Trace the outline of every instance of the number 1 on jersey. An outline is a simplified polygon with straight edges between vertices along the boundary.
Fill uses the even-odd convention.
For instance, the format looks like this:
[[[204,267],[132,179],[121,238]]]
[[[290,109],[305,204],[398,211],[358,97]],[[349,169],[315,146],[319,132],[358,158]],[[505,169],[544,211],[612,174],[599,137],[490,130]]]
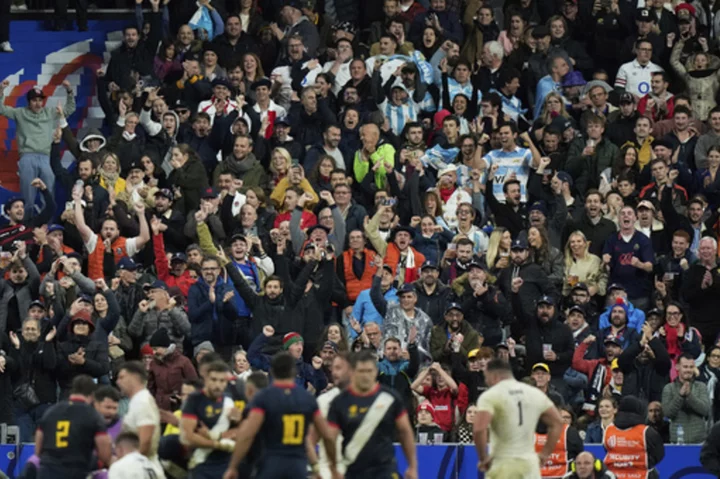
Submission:
[[[521,401],[518,401],[517,406],[518,407],[519,423],[518,425],[521,426],[523,425],[523,414],[522,405]]]
[[[305,419],[304,415],[299,414],[282,415],[283,425],[283,444],[288,445],[302,445],[304,437]]]

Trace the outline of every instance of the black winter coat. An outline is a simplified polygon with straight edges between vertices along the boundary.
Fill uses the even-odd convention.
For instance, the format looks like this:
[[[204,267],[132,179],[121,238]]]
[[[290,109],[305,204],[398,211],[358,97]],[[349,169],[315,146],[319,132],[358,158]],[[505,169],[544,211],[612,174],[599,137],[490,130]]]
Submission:
[[[20,349],[11,348],[10,355],[16,360],[17,370],[13,377],[13,383],[14,387],[32,380],[40,403],[55,403],[57,399],[57,384],[55,378],[55,372],[57,365],[57,357],[54,342],[45,342],[42,336],[38,342],[30,343],[20,337]]]
[[[162,13],[158,12],[149,14],[151,28],[149,36],[146,40],[142,41],[134,48],[129,48],[124,44],[112,53],[111,58],[105,76],[105,80],[108,84],[112,82],[116,83],[122,90],[131,91],[135,83],[131,76],[131,72],[138,72],[142,78],[144,76],[149,76],[153,74],[153,64],[158,44],[162,36],[163,27],[162,24]]]
[[[57,378],[60,389],[60,399],[65,399],[69,397],[71,385],[74,378],[81,374],[86,374],[94,378],[98,378],[109,373],[109,361],[107,344],[103,344],[99,341],[90,338],[73,335],[69,340],[58,344],[57,349]],[[69,362],[68,356],[77,352],[82,347],[85,351],[85,363],[82,365],[74,365]]]
[[[253,313],[253,327],[254,335],[260,334],[264,326],[269,325],[275,329],[275,335],[281,337],[288,332],[301,331],[303,327],[302,318],[298,318],[295,309],[298,303],[303,297],[305,285],[318,262],[312,261],[307,263],[293,284],[284,284],[282,294],[273,300],[265,295],[258,295],[237,269],[230,267],[226,269],[236,289],[249,308]],[[278,255],[273,258],[276,268],[276,274],[281,277],[289,277],[287,259],[283,256]]]
[[[526,354],[526,364],[546,363],[550,367],[552,378],[562,378],[566,370],[570,367],[575,348],[574,339],[570,328],[557,318],[551,318],[547,323],[543,323],[536,315],[528,316],[522,312],[521,295],[513,293],[511,301],[516,318],[525,336]],[[557,356],[556,361],[548,361],[543,358],[544,344],[552,344],[552,350]],[[514,333],[517,337],[516,328],[512,328]]]
[[[656,358],[642,365],[636,358],[642,351],[642,347],[639,342],[635,342],[625,349],[618,359],[618,363],[625,376],[622,391],[623,397],[632,395],[647,403],[662,400],[662,390],[669,381],[669,375],[671,367],[671,361],[663,342],[658,338],[654,338],[648,343]]]

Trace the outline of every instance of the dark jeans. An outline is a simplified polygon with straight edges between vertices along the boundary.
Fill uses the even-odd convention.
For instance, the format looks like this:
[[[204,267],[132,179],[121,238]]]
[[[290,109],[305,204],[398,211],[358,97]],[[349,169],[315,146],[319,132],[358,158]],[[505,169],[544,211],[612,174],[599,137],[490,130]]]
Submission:
[[[34,443],[34,434],[37,427],[37,424],[47,409],[53,404],[47,403],[43,403],[27,411],[16,404],[14,407],[14,413],[16,424],[18,425],[20,434],[20,443]]]
[[[11,0],[0,0],[0,42],[9,41],[10,15]]]
[[[64,29],[68,23],[68,14],[69,0],[55,0],[55,18],[54,20],[56,28],[60,29]],[[88,0],[74,0],[74,6],[75,4],[77,23],[79,28],[87,28],[88,16]]]

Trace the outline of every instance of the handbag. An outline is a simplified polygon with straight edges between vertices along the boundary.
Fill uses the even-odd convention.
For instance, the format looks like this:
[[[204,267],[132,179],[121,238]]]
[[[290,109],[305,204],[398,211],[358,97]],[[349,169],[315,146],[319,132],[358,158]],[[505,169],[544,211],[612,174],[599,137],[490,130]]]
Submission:
[[[13,397],[17,404],[27,411],[40,404],[40,400],[34,387],[34,375],[31,371],[29,379],[27,382],[23,382],[15,387],[13,391]]]

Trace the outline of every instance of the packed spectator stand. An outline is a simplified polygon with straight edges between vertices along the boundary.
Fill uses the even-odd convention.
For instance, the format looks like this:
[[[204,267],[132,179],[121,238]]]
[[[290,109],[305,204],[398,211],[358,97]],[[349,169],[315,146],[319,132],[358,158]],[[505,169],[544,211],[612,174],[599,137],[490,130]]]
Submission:
[[[0,422],[18,425],[22,442],[32,442],[36,425],[49,406],[68,397],[74,377],[83,373],[112,386],[124,361],[142,359],[163,424],[173,424],[202,357],[214,353],[230,364],[239,391],[252,371],[268,371],[273,354],[286,349],[297,358],[297,385],[319,394],[333,387],[330,366],[337,352],[369,349],[378,353],[379,381],[401,395],[422,443],[471,443],[474,405],[487,386],[482,372],[490,358],[507,358],[516,376],[542,389],[563,412],[573,457],[588,443],[602,443],[607,427],[639,417],[667,444],[703,444],[720,414],[720,178],[720,59],[716,8],[704,1],[472,0],[199,0],[138,0],[120,46],[97,74],[98,99],[106,118],[102,129],[72,130],[66,120],[76,109],[71,85],[62,104],[50,104],[39,87],[27,92],[27,107],[0,106],[0,114],[16,124],[21,191],[4,204],[5,225],[0,228]],[[12,54],[7,11],[0,14],[0,50]],[[77,1],[77,27],[87,29],[87,2]],[[5,10],[48,6],[3,0]],[[59,11],[54,27],[61,30],[73,24]],[[720,450],[720,429],[707,442]],[[68,194],[63,201],[54,195],[58,186]],[[720,476],[719,463],[703,465]]]

